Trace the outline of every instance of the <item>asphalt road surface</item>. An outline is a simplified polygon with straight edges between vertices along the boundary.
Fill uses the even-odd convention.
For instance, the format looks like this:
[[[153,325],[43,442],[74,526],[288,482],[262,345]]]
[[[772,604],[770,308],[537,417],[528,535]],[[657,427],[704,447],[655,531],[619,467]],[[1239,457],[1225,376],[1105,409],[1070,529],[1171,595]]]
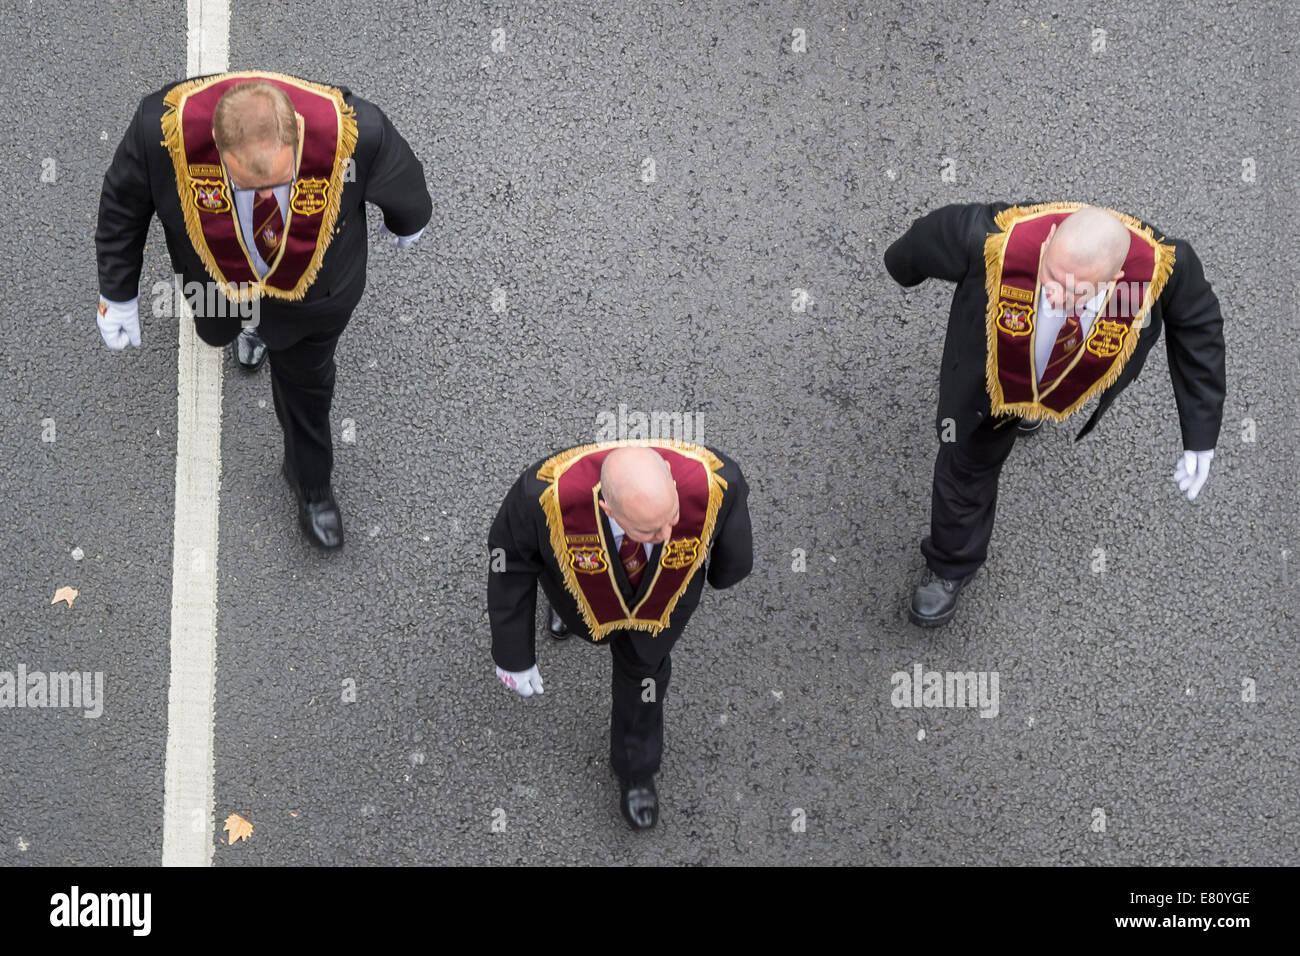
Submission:
[[[386,245],[373,207],[368,290],[338,348],[335,486],[348,534],[343,552],[324,556],[305,543],[283,478],[267,368],[248,376],[224,356],[214,722],[214,865],[509,863],[794,864],[1295,864],[1300,856],[1297,761],[1300,455],[1296,7],[1280,3],[981,3],[375,4],[234,2],[229,27],[230,69],[270,69],[349,87],[385,109],[423,161],[436,212],[423,239],[406,251]],[[0,316],[0,670],[103,672],[102,712],[0,707],[0,865],[157,865],[162,852],[177,427],[175,321],[145,316],[142,349],[109,352],[96,329],[95,219],[102,176],[139,98],[186,73],[186,3],[150,2],[5,5],[0,63]],[[928,517],[938,365],[951,286],[933,281],[904,293],[883,270],[882,251],[914,218],[945,202],[1083,200],[1122,209],[1194,244],[1224,307],[1228,381],[1223,430],[1207,486],[1189,503],[1171,479],[1182,446],[1163,347],[1087,440],[1071,441],[1083,416],[1019,442],[1004,471],[992,552],[948,628],[923,632],[905,619]],[[605,648],[538,638],[545,695],[523,701],[494,678],[485,608],[486,529],[508,486],[530,461],[594,438],[600,414],[629,410],[692,413],[705,440],[739,460],[751,484],[756,568],[736,589],[708,594],[674,654],[658,829],[634,835],[621,820],[608,755],[609,659]],[[894,707],[892,674],[922,670],[997,672],[998,711]],[[169,278],[170,264],[155,220],[141,286]],[[228,846],[222,825],[234,813],[253,823],[253,836]]]

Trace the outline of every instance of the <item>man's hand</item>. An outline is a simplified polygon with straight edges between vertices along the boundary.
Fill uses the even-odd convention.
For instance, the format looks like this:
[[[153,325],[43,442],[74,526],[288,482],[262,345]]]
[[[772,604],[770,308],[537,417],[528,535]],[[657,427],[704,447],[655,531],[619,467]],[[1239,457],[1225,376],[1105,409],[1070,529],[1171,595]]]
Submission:
[[[128,302],[112,302],[100,296],[97,312],[97,323],[105,343],[110,349],[123,350],[128,343],[137,348],[141,346],[141,334],[138,311],[138,296]]]
[[[1206,451],[1185,451],[1175,471],[1174,478],[1178,483],[1180,490],[1186,492],[1188,500],[1193,500],[1206,482],[1211,460],[1215,452],[1211,449]]]
[[[496,666],[496,674],[503,683],[525,698],[535,694],[543,694],[542,680],[536,664],[526,671],[520,672],[508,672]]]
[[[411,235],[407,236],[398,236],[394,235],[387,229],[386,225],[381,225],[381,233],[392,237],[392,244],[398,248],[407,248],[419,239],[424,231],[423,228]]]

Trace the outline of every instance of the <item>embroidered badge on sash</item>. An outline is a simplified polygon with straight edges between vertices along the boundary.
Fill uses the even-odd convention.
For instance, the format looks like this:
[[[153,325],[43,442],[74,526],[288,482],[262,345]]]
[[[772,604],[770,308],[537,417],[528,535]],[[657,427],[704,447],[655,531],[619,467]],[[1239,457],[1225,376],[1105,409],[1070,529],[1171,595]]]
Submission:
[[[225,185],[221,180],[201,179],[191,179],[190,184],[196,208],[208,213],[221,213],[229,211],[231,207],[225,192]]]
[[[1123,323],[1100,319],[1095,322],[1085,345],[1086,349],[1096,355],[1103,358],[1110,358],[1120,353],[1128,329]]]
[[[686,539],[665,541],[661,555],[661,563],[664,567],[675,570],[687,567],[694,563],[697,557],[700,539],[696,537]]]
[[[328,181],[322,178],[310,178],[295,181],[289,207],[294,213],[306,216],[313,216],[324,210],[327,205]]]
[[[221,178],[225,175],[220,165],[199,163],[197,164],[189,164],[188,169],[189,175],[194,178]]]
[[[1034,294],[1027,290],[1014,287],[1003,283],[1000,288],[1000,297],[1026,303],[1032,303]]]
[[[565,538],[568,549],[570,567],[579,572],[589,574],[603,573],[609,568],[598,535],[570,535]]]
[[[1013,336],[1029,335],[1032,331],[1034,308],[1030,305],[1015,302],[999,301],[998,308],[997,325],[1006,332]]]

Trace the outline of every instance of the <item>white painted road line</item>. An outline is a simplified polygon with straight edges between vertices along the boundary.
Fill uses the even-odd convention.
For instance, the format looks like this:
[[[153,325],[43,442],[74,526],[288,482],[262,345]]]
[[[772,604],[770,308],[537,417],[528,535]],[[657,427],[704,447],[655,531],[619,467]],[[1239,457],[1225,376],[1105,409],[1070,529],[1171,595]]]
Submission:
[[[214,845],[214,763],[213,740],[216,653],[218,510],[220,481],[222,353],[199,340],[187,304],[178,318],[179,330],[176,469],[170,657],[165,775],[162,865],[167,866],[210,866]],[[229,0],[188,0],[187,76],[221,72],[228,70]],[[178,287],[175,299],[184,303]]]

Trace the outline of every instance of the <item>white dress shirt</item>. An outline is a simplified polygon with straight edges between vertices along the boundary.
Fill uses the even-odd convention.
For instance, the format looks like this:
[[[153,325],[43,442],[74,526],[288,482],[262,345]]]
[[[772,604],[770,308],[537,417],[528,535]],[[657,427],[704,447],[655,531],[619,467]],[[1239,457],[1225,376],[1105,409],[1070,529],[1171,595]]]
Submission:
[[[1035,340],[1035,369],[1040,383],[1055,342],[1066,320],[1066,314],[1063,308],[1054,308],[1049,303],[1043,287],[1040,286],[1038,294],[1038,321]],[[1087,302],[1079,317],[1082,339],[1086,340],[1096,314],[1106,297],[1109,287],[1105,286]]]
[[[607,515],[612,532],[613,531],[615,539],[615,553],[617,554],[621,549],[624,536],[624,531],[618,524],[611,515]],[[653,545],[647,542],[643,542],[642,544],[647,562],[653,549]]]
[[[256,197],[256,191],[235,191],[232,187],[237,215],[245,245],[260,277],[264,277],[269,270],[269,266],[259,254],[254,237],[254,226],[252,220],[252,212]],[[288,215],[288,208],[291,186],[288,184],[275,187],[273,193],[279,206],[283,223],[287,225]]]

